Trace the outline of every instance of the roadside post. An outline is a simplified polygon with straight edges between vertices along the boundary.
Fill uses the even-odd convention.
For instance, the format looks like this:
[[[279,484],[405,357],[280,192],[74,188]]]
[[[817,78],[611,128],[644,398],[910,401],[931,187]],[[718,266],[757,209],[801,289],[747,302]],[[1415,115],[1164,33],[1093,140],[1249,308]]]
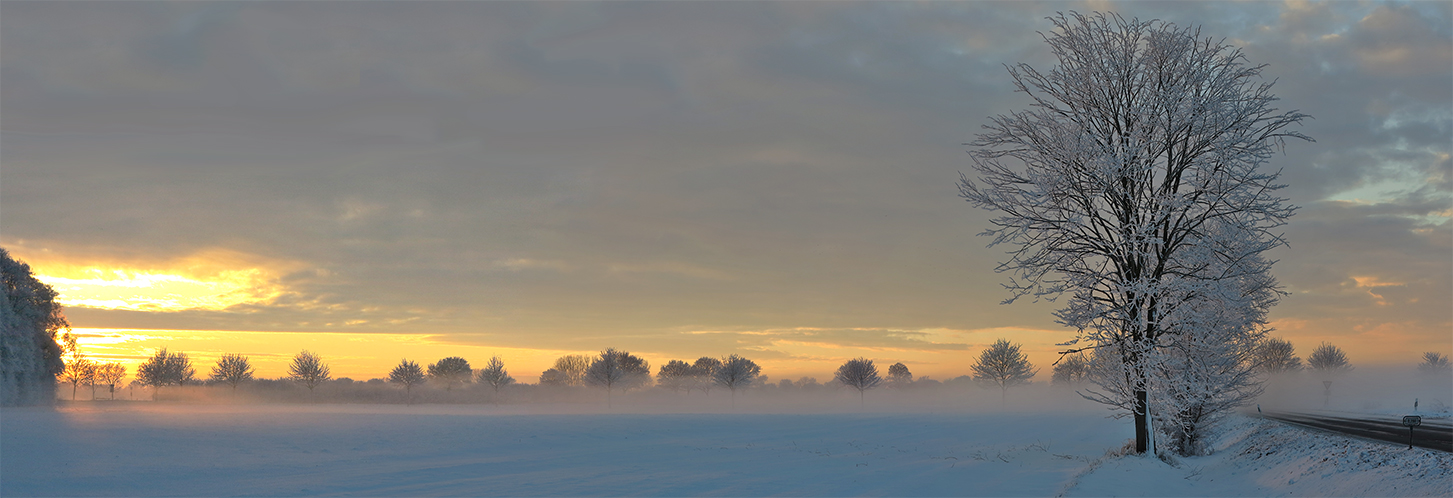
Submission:
[[[1324,388],[1324,408],[1329,406],[1330,398],[1330,388],[1333,382],[1329,380],[1323,380]]]
[[[1413,449],[1413,434],[1414,428],[1421,425],[1421,416],[1415,415],[1403,416],[1402,423],[1409,428],[1409,449]]]

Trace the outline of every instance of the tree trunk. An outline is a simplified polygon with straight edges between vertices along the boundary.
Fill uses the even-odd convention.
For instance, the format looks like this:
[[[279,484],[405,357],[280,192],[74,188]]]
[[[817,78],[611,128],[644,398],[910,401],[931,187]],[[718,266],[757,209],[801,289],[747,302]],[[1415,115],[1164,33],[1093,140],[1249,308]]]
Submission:
[[[1143,389],[1138,389],[1134,391],[1135,398],[1134,413],[1136,445],[1136,453],[1143,454],[1148,450],[1150,433],[1147,405],[1147,392]]]

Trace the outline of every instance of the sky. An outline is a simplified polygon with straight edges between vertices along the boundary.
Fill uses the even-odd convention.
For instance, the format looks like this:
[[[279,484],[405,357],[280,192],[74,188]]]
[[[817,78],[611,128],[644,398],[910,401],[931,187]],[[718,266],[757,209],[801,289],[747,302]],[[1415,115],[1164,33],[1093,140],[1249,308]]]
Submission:
[[[1041,36],[1055,12],[1106,12],[1191,26],[1241,49],[1274,85],[1279,106],[1312,115],[1299,130],[1317,142],[1293,142],[1263,167],[1281,171],[1285,197],[1298,206],[1273,272],[1289,293],[1271,313],[1276,336],[1292,340],[1302,358],[1324,340],[1345,349],[1354,364],[1416,363],[1424,350],[1453,353],[1453,160],[1453,6],[1446,2],[245,2],[0,2],[0,244],[58,290],[85,353],[134,364],[159,346],[190,353],[202,375],[221,353],[249,354],[263,377],[280,376],[296,351],[311,349],[332,363],[334,376],[380,378],[403,357],[424,363],[462,355],[477,367],[498,354],[519,380],[531,383],[557,356],[623,348],[656,364],[737,353],[757,361],[770,378],[830,378],[837,365],[859,355],[941,379],[967,374],[979,351],[1001,337],[1020,344],[1046,380],[1059,343],[1076,334],[1054,322],[1050,301],[1004,304],[1003,249],[978,236],[992,215],[959,199],[955,182],[971,169],[966,146],[993,116],[1027,108],[1004,66],[1023,62],[1045,70],[1055,63]]]

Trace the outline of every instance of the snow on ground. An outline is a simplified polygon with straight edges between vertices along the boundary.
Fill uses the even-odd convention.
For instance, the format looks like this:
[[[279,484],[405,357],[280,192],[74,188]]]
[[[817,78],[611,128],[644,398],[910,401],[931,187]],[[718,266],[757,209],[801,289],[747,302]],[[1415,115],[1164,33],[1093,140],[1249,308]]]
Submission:
[[[1104,411],[1042,411],[1038,413],[592,413],[529,413],[529,407],[353,405],[189,405],[141,402],[117,402],[0,410],[0,496],[386,495],[543,495],[1056,496],[1448,495],[1453,462],[1448,455],[1323,435],[1252,419],[1235,420],[1213,456],[1181,460],[1176,468],[1154,458],[1106,456],[1106,449],[1122,447],[1131,435],[1129,422],[1104,418]]]

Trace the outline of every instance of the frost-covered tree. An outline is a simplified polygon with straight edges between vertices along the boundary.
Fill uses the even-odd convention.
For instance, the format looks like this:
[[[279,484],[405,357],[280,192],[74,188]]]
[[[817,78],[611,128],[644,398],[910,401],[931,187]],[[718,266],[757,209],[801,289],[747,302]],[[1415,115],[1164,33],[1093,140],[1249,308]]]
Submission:
[[[550,368],[541,373],[539,380],[539,385],[550,386],[572,386],[570,377],[566,374],[555,368]]]
[[[1083,384],[1087,379],[1089,372],[1089,361],[1083,352],[1063,356],[1054,366],[1051,381],[1053,385],[1061,385],[1077,387]]]
[[[446,357],[427,367],[429,377],[433,380],[441,383],[446,387],[446,391],[450,391],[457,384],[468,383],[472,377],[474,372],[468,361],[461,357]]]
[[[860,394],[860,405],[865,403],[865,391],[879,386],[882,380],[878,370],[872,360],[861,357],[849,360],[839,367],[835,374],[834,379],[838,383],[858,390]]]
[[[913,376],[905,364],[899,362],[890,366],[888,370],[888,379],[891,387],[901,388],[910,386],[913,381]]]
[[[1279,374],[1297,371],[1301,369],[1301,359],[1295,355],[1294,345],[1288,341],[1277,338],[1267,338],[1256,349],[1253,360],[1259,371],[1268,374]]]
[[[1038,372],[1028,360],[1026,355],[1021,352],[1021,345],[1011,343],[1005,339],[1000,339],[983,351],[971,368],[975,381],[1001,388],[1001,398],[1007,398],[1007,388],[1026,383]]]
[[[96,372],[96,382],[107,385],[108,387],[109,399],[114,399],[115,387],[125,378],[127,370],[124,365],[117,363],[103,363],[97,365]]]
[[[295,356],[288,369],[289,379],[308,388],[311,396],[317,386],[331,379],[330,369],[320,356],[307,350],[303,350]]]
[[[211,379],[215,382],[226,384],[230,386],[234,393],[239,385],[243,382],[254,380],[254,369],[250,363],[248,357],[238,354],[224,354],[219,359],[216,365],[212,368]]]
[[[1418,369],[1420,373],[1430,376],[1441,376],[1445,377],[1453,372],[1453,366],[1450,366],[1449,360],[1447,356],[1437,352],[1425,352],[1423,355],[1423,362],[1418,365]]]
[[[646,361],[627,352],[611,348],[602,352],[591,364],[587,370],[584,378],[587,385],[606,389],[609,406],[613,406],[611,399],[613,389],[620,388],[623,392],[633,387],[643,386],[650,381],[649,365]]]
[[[64,370],[61,347],[57,342],[57,334],[62,330],[69,330],[70,326],[62,312],[62,307],[56,302],[57,294],[52,288],[36,279],[28,265],[12,258],[6,250],[0,247],[0,278],[4,285],[0,298],[0,406],[16,406],[50,404],[55,401],[56,376]]]
[[[160,348],[154,355],[137,367],[136,380],[143,385],[152,387],[154,395],[164,386],[173,385],[181,386],[194,380],[195,371],[192,367],[188,356],[182,352],[170,352],[165,348]]]
[[[1068,293],[1069,298],[1055,314],[1060,323],[1081,331],[1079,339],[1117,351],[1129,384],[1128,399],[1115,399],[1113,406],[1127,406],[1135,419],[1136,452],[1146,452],[1150,434],[1147,384],[1155,368],[1148,356],[1170,335],[1195,331],[1167,320],[1207,282],[1236,276],[1215,273],[1235,262],[1285,244],[1278,231],[1295,210],[1277,195],[1279,173],[1260,168],[1288,138],[1311,139],[1290,129],[1308,116],[1299,112],[1278,110],[1270,83],[1261,79],[1262,65],[1250,65],[1239,49],[1200,35],[1199,30],[1157,21],[1127,20],[1115,14],[1071,15],[1051,18],[1057,30],[1044,37],[1059,63],[1045,73],[1021,63],[1009,69],[1016,88],[1033,100],[1032,109],[995,117],[972,145],[976,182],[961,176],[960,194],[973,205],[1002,213],[983,234],[1010,248],[998,271],[1010,273],[1008,303],[1025,296],[1052,298]]]
[[[716,371],[722,366],[721,360],[710,357],[700,357],[693,363],[692,368],[691,385],[695,388],[701,390],[704,394],[709,396],[710,389],[716,385],[714,380]]]
[[[415,362],[403,359],[400,364],[391,371],[388,380],[394,383],[403,385],[406,390],[406,403],[411,405],[412,399],[411,390],[414,385],[421,384],[426,378],[423,369]]]
[[[515,383],[515,379],[508,374],[503,362],[499,356],[495,356],[490,359],[485,368],[481,369],[477,376],[477,382],[490,385],[496,393],[501,387]]]
[[[1353,369],[1345,353],[1339,347],[1323,342],[1308,356],[1307,361],[1309,367],[1322,379],[1328,380]]]
[[[685,390],[688,394],[693,385],[692,381],[693,373],[693,369],[691,365],[681,360],[670,360],[668,363],[660,367],[657,374],[657,386],[674,391],[680,391]]]
[[[735,354],[722,358],[721,365],[713,374],[713,382],[717,385],[729,389],[731,394],[733,408],[736,390],[751,386],[758,377],[761,370],[759,366],[752,361]]]
[[[558,358],[552,368],[567,376],[569,386],[585,386],[585,375],[592,362],[592,358],[585,355],[567,355]]]

